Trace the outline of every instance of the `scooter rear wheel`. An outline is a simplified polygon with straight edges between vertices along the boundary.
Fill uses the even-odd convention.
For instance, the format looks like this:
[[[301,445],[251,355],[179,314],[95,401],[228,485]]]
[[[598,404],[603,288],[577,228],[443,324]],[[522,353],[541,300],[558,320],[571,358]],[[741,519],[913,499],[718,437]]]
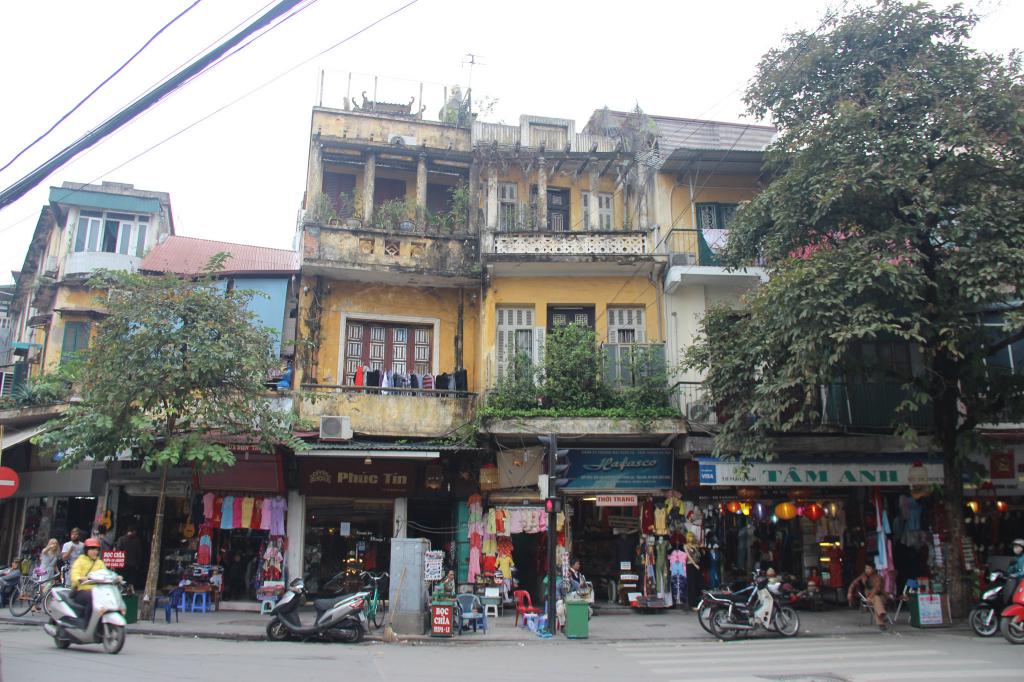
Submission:
[[[290,633],[287,628],[278,618],[274,618],[266,627],[266,634],[269,641],[284,641],[288,638]]]
[[[125,627],[106,623],[102,623],[102,642],[105,652],[109,654],[118,654],[124,645],[126,634]]]
[[[57,634],[53,637],[55,645],[58,649],[68,649],[71,643],[69,639],[61,636],[62,632],[61,628],[51,619],[50,623],[57,629]]]
[[[709,618],[709,622],[711,633],[723,641],[730,641],[736,639],[738,635],[738,630],[721,627],[729,622],[729,616],[727,608],[717,608],[712,610]]]

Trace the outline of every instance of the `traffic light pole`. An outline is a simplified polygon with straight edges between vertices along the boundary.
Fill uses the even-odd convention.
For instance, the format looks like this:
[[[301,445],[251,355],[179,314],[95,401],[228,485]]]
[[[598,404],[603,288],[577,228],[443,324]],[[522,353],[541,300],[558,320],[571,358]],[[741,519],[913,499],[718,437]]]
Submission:
[[[548,509],[547,530],[547,571],[548,575],[547,588],[547,629],[553,634],[556,630],[556,585],[557,581],[556,564],[557,514],[555,510],[555,506],[551,501],[557,493],[557,488],[554,484],[556,476],[556,466],[558,449],[556,434],[552,433],[549,436],[548,450],[549,500],[545,502]]]

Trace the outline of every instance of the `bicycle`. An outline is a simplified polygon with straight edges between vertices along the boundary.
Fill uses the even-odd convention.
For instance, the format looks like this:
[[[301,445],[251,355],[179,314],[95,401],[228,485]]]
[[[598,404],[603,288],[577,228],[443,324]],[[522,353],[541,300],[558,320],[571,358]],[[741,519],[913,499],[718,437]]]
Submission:
[[[387,606],[384,599],[380,594],[380,582],[389,577],[388,572],[383,572],[379,574],[364,571],[360,573],[361,577],[373,583],[372,594],[366,601],[366,611],[367,619],[373,624],[375,628],[379,628],[383,625],[387,609]]]
[[[20,617],[25,615],[37,605],[46,613],[46,598],[59,576],[54,575],[41,581],[30,575],[23,576],[18,586],[12,595],[8,607],[13,617]]]

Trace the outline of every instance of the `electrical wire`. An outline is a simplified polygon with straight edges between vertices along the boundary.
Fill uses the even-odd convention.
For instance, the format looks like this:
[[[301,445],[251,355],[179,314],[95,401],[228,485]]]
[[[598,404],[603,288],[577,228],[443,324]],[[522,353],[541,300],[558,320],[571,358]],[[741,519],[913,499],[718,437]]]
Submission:
[[[312,61],[345,44],[413,5],[417,4],[420,0],[409,0],[409,1],[375,20],[337,42],[293,66],[191,123],[174,133],[166,137],[118,165],[102,173],[91,180],[81,185],[79,189],[93,182],[114,172],[149,153],[203,122],[238,103]],[[18,225],[32,217],[34,213],[12,224],[0,229],[0,234]],[[72,193],[77,190],[69,188],[68,193]]]
[[[76,111],[105,85],[122,71],[166,30],[200,3],[203,0],[196,0],[165,24],[155,33],[134,53],[112,73],[101,82],[68,111],[64,114],[44,132],[25,147],[19,151],[7,162],[0,168],[0,172],[4,171],[25,153],[55,130],[58,126]]]

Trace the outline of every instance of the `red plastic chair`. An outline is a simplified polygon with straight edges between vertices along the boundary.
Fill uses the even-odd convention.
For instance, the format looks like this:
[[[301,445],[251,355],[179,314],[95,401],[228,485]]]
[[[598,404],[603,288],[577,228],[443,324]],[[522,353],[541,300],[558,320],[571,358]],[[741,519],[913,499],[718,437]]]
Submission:
[[[513,592],[516,613],[514,626],[518,626],[518,623],[520,615],[533,614],[541,614],[541,609],[534,607],[529,593],[524,590],[517,590]]]

